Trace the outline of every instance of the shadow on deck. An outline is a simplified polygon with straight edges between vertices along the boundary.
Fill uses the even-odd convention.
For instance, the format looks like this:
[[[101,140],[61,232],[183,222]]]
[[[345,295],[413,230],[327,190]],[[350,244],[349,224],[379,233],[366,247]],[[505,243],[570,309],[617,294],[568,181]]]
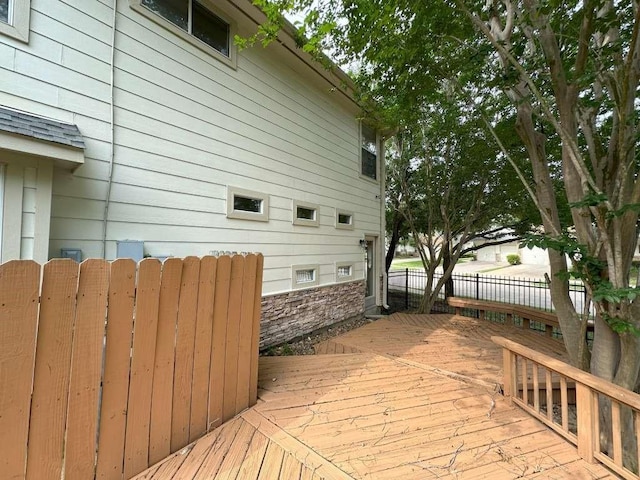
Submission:
[[[397,315],[378,321],[318,346],[318,352],[328,354],[302,357],[264,357],[260,359],[258,404],[218,429],[136,477],[140,479],[173,480],[208,479],[322,479],[537,478],[616,478],[603,466],[582,461],[573,446],[522,410],[509,404],[498,392],[502,366],[501,350],[490,341],[490,336],[498,334],[560,358],[564,356],[562,344],[531,332],[452,315]]]

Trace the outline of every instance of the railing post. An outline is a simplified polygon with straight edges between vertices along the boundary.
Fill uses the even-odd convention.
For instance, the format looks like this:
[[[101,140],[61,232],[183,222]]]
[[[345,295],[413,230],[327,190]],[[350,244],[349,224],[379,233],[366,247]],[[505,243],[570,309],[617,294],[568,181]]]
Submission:
[[[516,357],[514,353],[507,348],[503,348],[503,395],[511,404],[513,395],[517,393],[516,376]]]
[[[598,414],[596,409],[594,409],[594,394],[591,389],[583,384],[576,382],[576,397],[577,419],[578,452],[579,456],[589,463],[594,463],[594,448],[596,440],[594,436],[595,428],[595,423],[599,420],[594,416]]]
[[[408,310],[409,306],[408,284],[409,278],[409,269],[405,267],[405,309]]]

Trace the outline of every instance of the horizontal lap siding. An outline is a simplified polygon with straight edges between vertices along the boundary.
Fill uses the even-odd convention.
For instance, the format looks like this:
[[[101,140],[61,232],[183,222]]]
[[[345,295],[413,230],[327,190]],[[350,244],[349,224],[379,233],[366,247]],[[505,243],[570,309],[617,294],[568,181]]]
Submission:
[[[379,186],[358,176],[360,147],[356,114],[345,106],[342,94],[310,84],[306,65],[284,61],[278,46],[251,49],[238,53],[238,69],[232,69],[129,8],[129,0],[118,0],[115,64],[115,159],[107,235],[107,258],[114,258],[116,240],[144,239],[147,254],[172,256],[201,255],[216,251],[259,251],[265,253],[264,293],[290,289],[291,264],[320,264],[320,283],[335,282],[335,262],[354,262],[356,279],[363,276],[362,251],[357,242],[364,234],[380,232]],[[110,155],[109,73],[112,11],[110,2],[94,0],[32,0],[31,43],[0,45],[0,102],[11,98],[17,107],[77,124],[86,139],[86,164],[73,173],[54,171],[50,255],[58,255],[60,247],[81,248],[85,257],[100,255]],[[270,221],[266,223],[226,219],[226,185],[242,187],[271,195]],[[320,206],[319,228],[291,225],[293,199],[316,204]],[[335,208],[354,212],[355,230],[335,230]],[[240,34],[247,34],[251,26],[240,16]]]

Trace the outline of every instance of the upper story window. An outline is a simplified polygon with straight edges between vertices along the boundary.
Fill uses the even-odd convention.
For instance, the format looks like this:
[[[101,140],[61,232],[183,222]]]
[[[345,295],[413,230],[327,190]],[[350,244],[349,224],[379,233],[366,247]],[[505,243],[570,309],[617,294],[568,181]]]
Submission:
[[[28,42],[29,36],[30,0],[0,0],[0,33],[24,42]]]
[[[232,43],[233,31],[233,25],[231,21],[226,19],[224,15],[213,10],[212,6],[207,1],[189,0],[130,0],[132,7],[141,13],[166,27],[191,43],[204,50],[210,47],[215,51],[215,57],[235,67],[234,50]]]
[[[378,154],[376,136],[375,131],[363,124],[361,128],[362,131],[361,136],[362,145],[361,150],[361,174],[375,180],[377,179],[378,163]]]

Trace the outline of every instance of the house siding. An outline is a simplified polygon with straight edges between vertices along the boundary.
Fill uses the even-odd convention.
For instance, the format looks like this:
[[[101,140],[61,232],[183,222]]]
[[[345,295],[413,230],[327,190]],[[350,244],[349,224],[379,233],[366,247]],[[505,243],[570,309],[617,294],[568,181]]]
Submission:
[[[85,258],[103,256],[104,211],[109,189],[110,160],[114,157],[104,256],[110,260],[116,256],[116,241],[129,239],[145,241],[145,254],[161,256],[203,255],[218,251],[258,251],[265,255],[264,294],[290,291],[292,264],[319,264],[319,285],[335,284],[335,262],[354,262],[354,279],[364,278],[363,252],[358,243],[365,233],[381,235],[381,184],[359,177],[360,151],[358,108],[282,46],[258,47],[238,52],[235,70],[130,8],[128,0],[117,0],[113,85],[111,90],[112,1],[93,0],[32,0],[31,28],[29,45],[0,36],[0,104],[78,125],[85,140],[85,163],[73,173],[59,169],[53,171],[49,257],[58,256],[61,248],[80,248]],[[256,222],[226,218],[226,186],[255,190],[270,196],[269,222]],[[319,227],[292,225],[292,200],[319,205]],[[249,35],[256,26],[224,0],[212,2],[235,17],[240,35]],[[351,232],[335,229],[335,208],[354,212],[356,226]],[[32,234],[25,234],[22,241],[28,243]],[[111,101],[114,124],[111,131]]]

